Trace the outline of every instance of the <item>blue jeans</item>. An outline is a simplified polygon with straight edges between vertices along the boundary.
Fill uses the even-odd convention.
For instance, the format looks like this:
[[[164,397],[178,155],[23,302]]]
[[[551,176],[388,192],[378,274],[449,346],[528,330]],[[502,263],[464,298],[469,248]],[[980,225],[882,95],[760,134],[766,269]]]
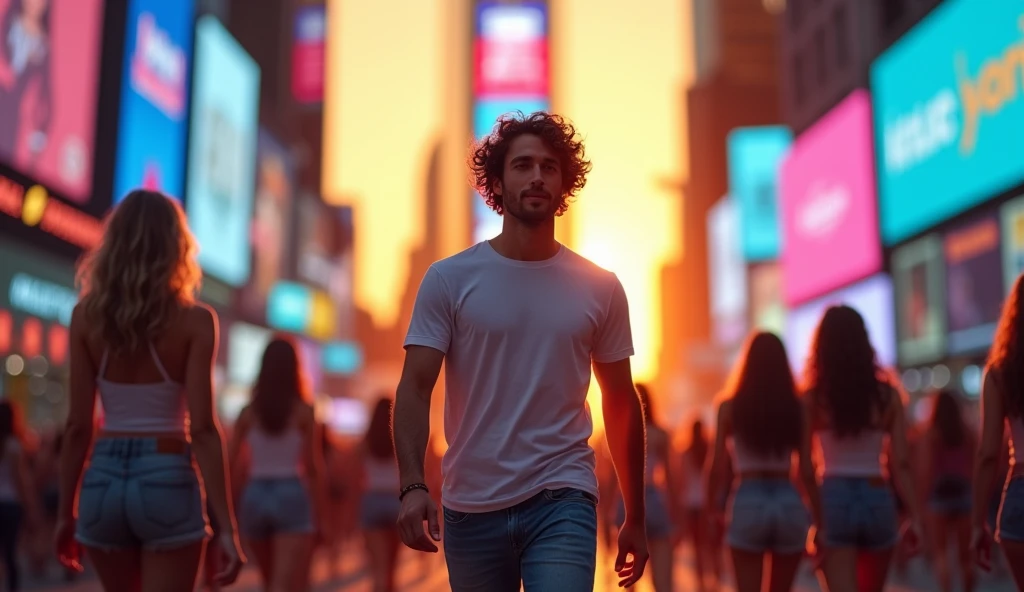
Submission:
[[[996,538],[1001,541],[1024,542],[1024,477],[1014,476],[1006,482],[998,512]]]
[[[826,547],[851,547],[863,550],[886,550],[895,546],[899,537],[899,516],[894,493],[884,478],[842,477],[824,477],[820,489],[823,517],[823,541]]]
[[[443,508],[445,525],[444,547],[452,592],[519,592],[521,582],[526,592],[591,592],[594,586],[596,563],[597,531],[597,500],[589,494],[573,488],[562,488],[543,492],[511,508],[486,513],[465,513]]]
[[[211,536],[205,513],[202,490],[192,461],[191,448],[184,441],[162,438],[114,438],[99,440],[95,443],[89,465],[83,477],[79,494],[76,539],[85,546],[103,550],[138,548],[162,550],[187,546]]]
[[[277,534],[310,534],[314,532],[312,517],[311,499],[304,484],[297,476],[293,478],[259,478],[251,480],[244,489],[238,513],[239,530],[243,536],[249,539],[260,540],[269,538]]]
[[[401,501],[391,492],[371,492],[365,492],[360,501],[360,526],[365,530],[391,529],[395,527],[401,508]]]
[[[674,530],[674,526],[662,493],[655,485],[647,485],[645,495],[645,506],[646,510],[645,521],[645,527],[648,540],[670,539]],[[620,497],[617,508],[616,519],[616,524],[621,527],[625,520],[625,507],[624,502]]]
[[[793,554],[800,553],[805,549],[810,520],[809,514],[799,493],[789,479],[743,479],[736,488],[730,503],[727,543],[730,547],[754,553],[766,553]]]

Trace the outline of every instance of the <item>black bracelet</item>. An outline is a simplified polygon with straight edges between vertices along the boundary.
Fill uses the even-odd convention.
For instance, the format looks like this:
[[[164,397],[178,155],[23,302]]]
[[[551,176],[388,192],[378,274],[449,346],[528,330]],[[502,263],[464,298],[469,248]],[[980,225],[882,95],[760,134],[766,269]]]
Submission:
[[[398,497],[400,501],[410,492],[416,490],[422,490],[425,492],[429,493],[428,487],[423,483],[414,483],[409,485],[402,489]]]

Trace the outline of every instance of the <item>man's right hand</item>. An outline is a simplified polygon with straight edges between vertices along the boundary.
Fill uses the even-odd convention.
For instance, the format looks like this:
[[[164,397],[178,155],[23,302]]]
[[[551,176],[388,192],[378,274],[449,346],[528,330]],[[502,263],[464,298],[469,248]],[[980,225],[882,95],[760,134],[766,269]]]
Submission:
[[[437,506],[426,490],[412,490],[403,497],[397,525],[402,542],[411,549],[423,552],[434,553],[438,552],[438,547],[433,543],[441,541]],[[429,537],[424,525],[425,521],[429,529]]]

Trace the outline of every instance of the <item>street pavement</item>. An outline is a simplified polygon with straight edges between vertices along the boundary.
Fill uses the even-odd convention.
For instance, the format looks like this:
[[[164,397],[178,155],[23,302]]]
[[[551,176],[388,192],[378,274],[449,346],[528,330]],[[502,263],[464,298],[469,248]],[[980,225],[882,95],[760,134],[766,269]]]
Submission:
[[[425,557],[403,548],[398,571],[397,586],[400,592],[440,592],[449,590],[443,560],[440,556]],[[365,561],[361,553],[350,552],[342,563],[339,576],[333,575],[326,561],[320,558],[315,562],[312,592],[371,592],[372,588],[369,576],[364,567]],[[905,575],[894,574],[886,590],[890,592],[929,592],[939,589],[926,564],[920,559],[911,562]],[[42,592],[101,592],[99,584],[86,573],[79,581],[71,584],[61,583],[56,577],[45,583],[26,581],[26,590]],[[693,569],[687,552],[679,552],[676,560],[675,589],[685,591],[697,590]],[[619,589],[611,569],[612,558],[600,552],[595,592],[611,592]],[[255,568],[246,568],[236,584],[226,589],[227,592],[261,592]],[[1011,592],[1016,589],[1006,576],[995,582],[991,576],[983,576],[977,588],[978,592]],[[806,566],[801,572],[794,592],[820,592],[820,588]],[[634,589],[640,592],[654,592],[649,582],[644,581]],[[727,581],[717,589],[721,592],[734,592],[734,588]]]

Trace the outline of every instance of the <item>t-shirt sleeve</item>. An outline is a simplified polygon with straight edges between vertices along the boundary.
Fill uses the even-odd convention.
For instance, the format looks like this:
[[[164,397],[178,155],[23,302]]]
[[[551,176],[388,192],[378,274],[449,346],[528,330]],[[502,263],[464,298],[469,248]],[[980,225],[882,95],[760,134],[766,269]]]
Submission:
[[[453,326],[452,304],[448,287],[439,271],[432,266],[426,272],[419,288],[404,346],[426,346],[447,353],[451,341]]]
[[[634,353],[629,314],[628,302],[623,286],[617,277],[613,276],[613,286],[603,323],[599,326],[592,353],[593,361],[599,363],[609,363],[618,361],[631,357]]]

